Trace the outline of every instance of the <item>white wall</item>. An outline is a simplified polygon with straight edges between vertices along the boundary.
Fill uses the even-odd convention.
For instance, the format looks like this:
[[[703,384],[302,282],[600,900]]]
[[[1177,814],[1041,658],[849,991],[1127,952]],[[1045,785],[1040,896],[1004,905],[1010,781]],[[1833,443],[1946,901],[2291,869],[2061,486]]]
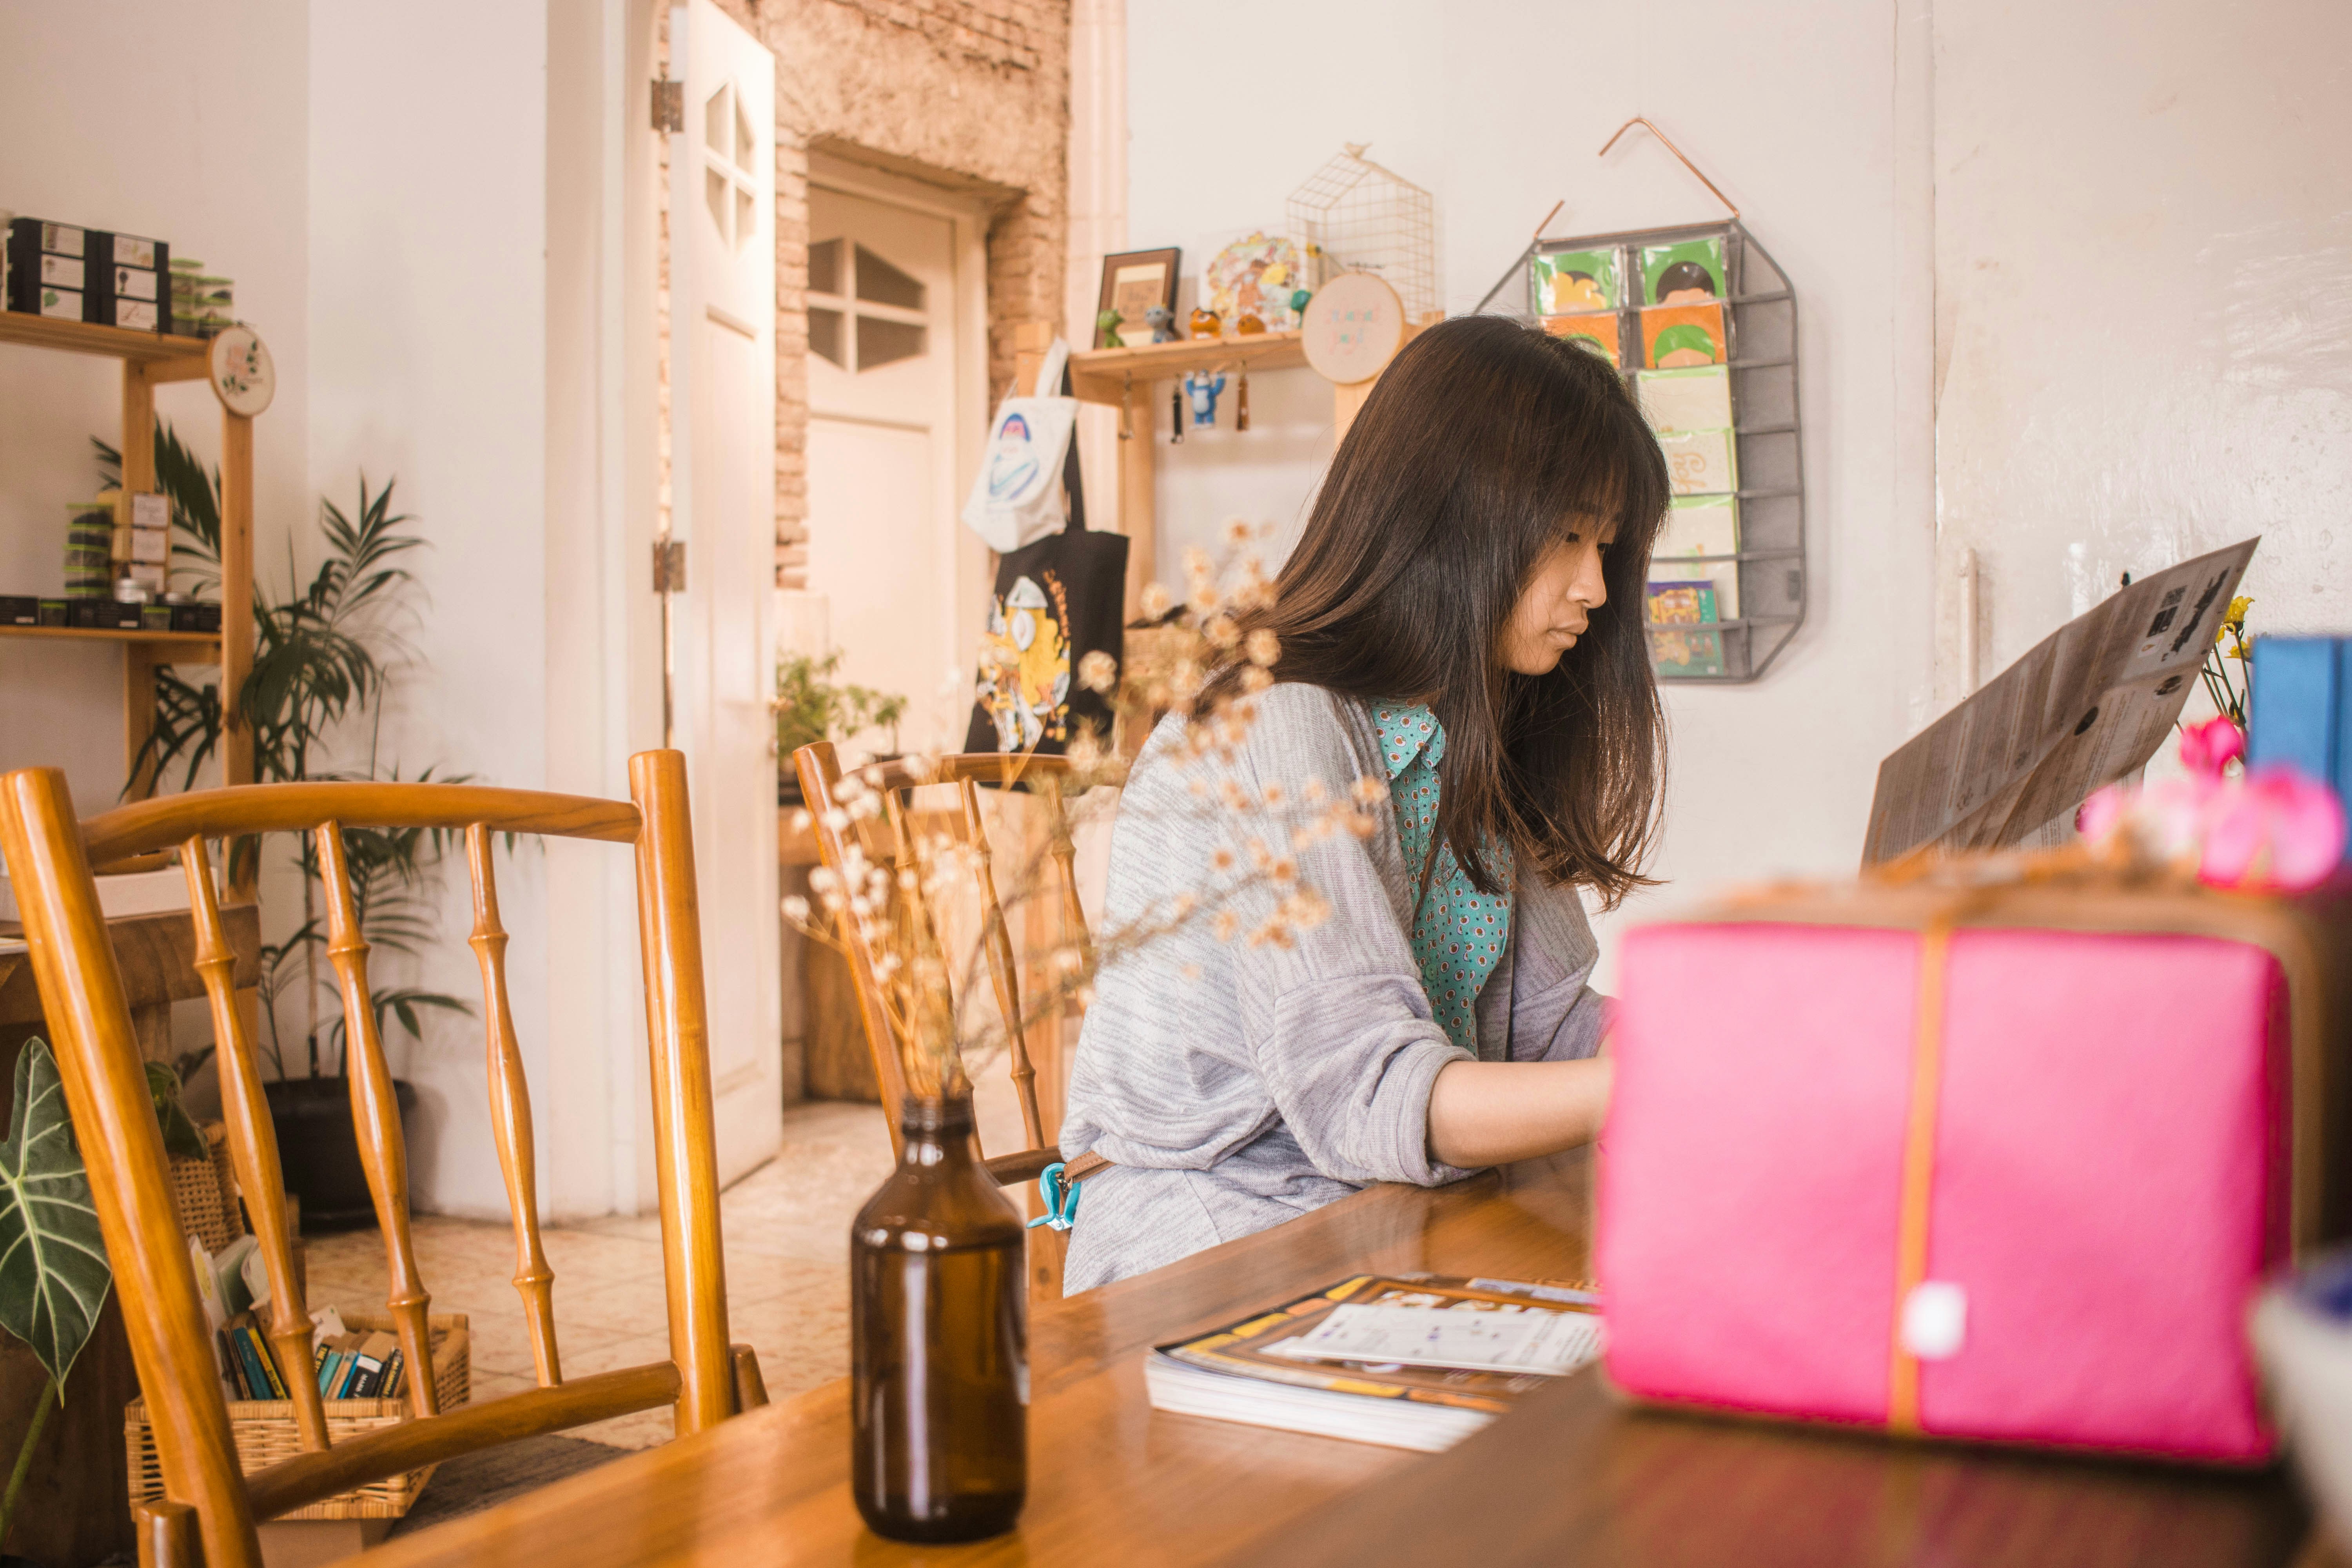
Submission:
[[[1945,556],[1972,546],[1982,559],[1982,674],[1989,677],[2130,571],[2140,573],[2258,533],[2264,537],[2246,580],[2256,631],[2345,630],[2342,590],[2352,563],[2352,163],[2343,150],[2352,140],[2352,10],[2331,0],[2288,0],[2231,11],[2227,26],[2189,0],[2149,0],[2128,12],[1996,0],[1937,0],[1935,10],[1936,258],[1938,479]],[[1942,615],[1943,690],[1958,694],[1958,619],[1948,586]]]
[[[1924,33],[1888,0],[1820,0],[1796,22],[1788,8],[1692,0],[1643,8],[1636,39],[1622,6],[1494,0],[1318,2],[1285,14],[1284,35],[1318,40],[1318,65],[1228,112],[1203,112],[1192,42],[1246,35],[1254,11],[1234,0],[1129,10],[1130,247],[1180,243],[1197,271],[1196,237],[1281,219],[1283,195],[1347,142],[1371,142],[1369,155],[1435,193],[1443,302],[1450,311],[1469,310],[1512,260],[1556,198],[1569,203],[1549,232],[1559,236],[1712,217],[1719,210],[1660,146],[1635,132],[1603,162],[1593,155],[1622,121],[1640,111],[1657,121],[1743,209],[1750,230],[1792,276],[1801,311],[1810,581],[1808,623],[1760,684],[1667,690],[1674,744],[1666,837],[1653,869],[1674,886],[1629,905],[1630,916],[1708,885],[1781,870],[1842,872],[1857,860],[1877,760],[1930,716],[1931,518],[1925,391],[1927,373]],[[1160,446],[1161,573],[1232,514],[1293,526],[1328,454],[1328,395],[1308,372],[1255,380],[1252,411],[1269,429]],[[1640,40],[1689,40],[1646,65]]]
[[[430,607],[411,635],[422,657],[403,682],[380,754],[412,777],[428,765],[506,786],[541,786],[546,772],[546,343],[547,15],[542,4],[425,0],[399,6],[315,4],[309,61],[312,364],[311,485],[349,510],[362,469],[373,485],[397,476],[396,509],[415,514],[432,547],[408,558]],[[422,1208],[502,1213],[504,1202],[488,1120],[479,1023],[454,1017],[436,1024],[422,1044],[387,1047],[423,1102],[410,1122],[413,1187]],[[547,1082],[545,851],[526,843],[499,863],[514,1011],[535,1081]],[[461,858],[446,876],[443,939],[421,968],[385,963],[383,975],[479,1001],[479,982],[462,940],[469,923]]]
[[[308,178],[304,148],[309,10],[303,0],[211,0],[174,6],[166,30],[154,7],[120,0],[0,8],[0,210],[153,237],[235,280],[237,310],[269,343],[280,383],[273,407],[256,424],[256,556],[276,563],[288,531],[308,516]],[[97,489],[89,438],[121,439],[121,373],[113,361],[7,347],[0,358],[0,593],[56,595],[62,587],[64,505]],[[102,645],[0,641],[0,770],[33,765],[64,766],[81,812],[111,805],[124,780],[121,654]],[[162,388],[158,411],[210,459],[218,452],[219,405],[201,382]]]

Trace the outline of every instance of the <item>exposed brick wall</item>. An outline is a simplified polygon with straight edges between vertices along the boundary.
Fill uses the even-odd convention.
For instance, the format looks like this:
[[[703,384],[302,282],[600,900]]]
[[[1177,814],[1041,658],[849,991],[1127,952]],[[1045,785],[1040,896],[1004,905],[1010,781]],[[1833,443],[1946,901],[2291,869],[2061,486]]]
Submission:
[[[1008,192],[986,233],[991,399],[1012,379],[1015,323],[1060,316],[1064,287],[1070,19],[1069,0],[719,0],[724,7],[772,50],[777,59],[777,569],[780,586],[803,587],[807,552],[806,427],[808,151],[812,144],[877,153],[898,168],[913,165],[947,184]]]

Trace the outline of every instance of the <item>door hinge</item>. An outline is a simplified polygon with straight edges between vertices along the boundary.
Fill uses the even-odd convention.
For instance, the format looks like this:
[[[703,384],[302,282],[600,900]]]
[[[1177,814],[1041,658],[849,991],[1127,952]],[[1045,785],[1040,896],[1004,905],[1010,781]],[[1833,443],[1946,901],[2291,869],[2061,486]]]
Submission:
[[[685,83],[681,80],[656,79],[651,84],[651,118],[653,130],[679,133],[685,130],[684,100]]]
[[[686,545],[684,541],[656,540],[653,546],[653,588],[656,594],[683,593],[686,589]]]

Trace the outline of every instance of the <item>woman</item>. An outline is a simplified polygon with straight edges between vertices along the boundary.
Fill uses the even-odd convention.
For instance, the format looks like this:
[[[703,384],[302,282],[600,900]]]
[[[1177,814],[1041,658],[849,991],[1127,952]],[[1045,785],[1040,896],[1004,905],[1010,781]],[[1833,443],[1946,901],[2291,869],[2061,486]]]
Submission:
[[[1297,877],[1328,906],[1328,918],[1282,943],[1218,940],[1203,921],[1105,964],[1080,1041],[1060,1145],[1069,1159],[1092,1152],[1113,1163],[1085,1181],[1065,1288],[1083,1290],[1271,1226],[1380,1180],[1436,1184],[1474,1168],[1562,1150],[1596,1135],[1609,1094],[1602,1000],[1584,984],[1597,954],[1578,889],[1614,904],[1635,887],[1656,824],[1663,725],[1638,608],[1650,546],[1669,501],[1662,452],[1620,377],[1598,356],[1504,319],[1470,317],[1436,324],[1406,346],[1382,376],[1339,451],[1272,603],[1247,622],[1279,637],[1274,677],[1231,763],[1191,754],[1181,720],[1163,721],[1133,767],[1113,837],[1105,925],[1113,929],[1212,885],[1260,821],[1204,813],[1202,788],[1291,803],[1374,779],[1372,832],[1324,837],[1297,855]],[[1235,663],[1210,680],[1202,704],[1233,699],[1247,667]]]

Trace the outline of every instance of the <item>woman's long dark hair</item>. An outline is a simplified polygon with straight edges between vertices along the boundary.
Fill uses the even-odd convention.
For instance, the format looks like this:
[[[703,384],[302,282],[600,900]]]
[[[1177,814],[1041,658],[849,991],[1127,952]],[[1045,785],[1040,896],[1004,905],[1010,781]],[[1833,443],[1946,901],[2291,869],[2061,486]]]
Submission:
[[[1436,834],[1481,891],[1500,892],[1509,867],[1492,865],[1492,851],[1507,844],[1551,880],[1591,886],[1611,907],[1648,880],[1639,869],[1657,830],[1664,731],[1640,608],[1649,553],[1671,498],[1664,455],[1625,385],[1606,361],[1580,347],[1503,318],[1473,316],[1439,322],[1409,342],[1381,375],[1337,453],[1300,542],[1278,576],[1272,604],[1246,618],[1280,637],[1276,679],[1307,682],[1358,697],[1428,703],[1446,732]],[[1553,671],[1531,678],[1510,671],[1500,656],[1513,610],[1536,565],[1552,545],[1582,537],[1608,519],[1617,529],[1602,557],[1608,603]],[[1226,668],[1202,693],[1210,703],[1232,695],[1240,671]]]

